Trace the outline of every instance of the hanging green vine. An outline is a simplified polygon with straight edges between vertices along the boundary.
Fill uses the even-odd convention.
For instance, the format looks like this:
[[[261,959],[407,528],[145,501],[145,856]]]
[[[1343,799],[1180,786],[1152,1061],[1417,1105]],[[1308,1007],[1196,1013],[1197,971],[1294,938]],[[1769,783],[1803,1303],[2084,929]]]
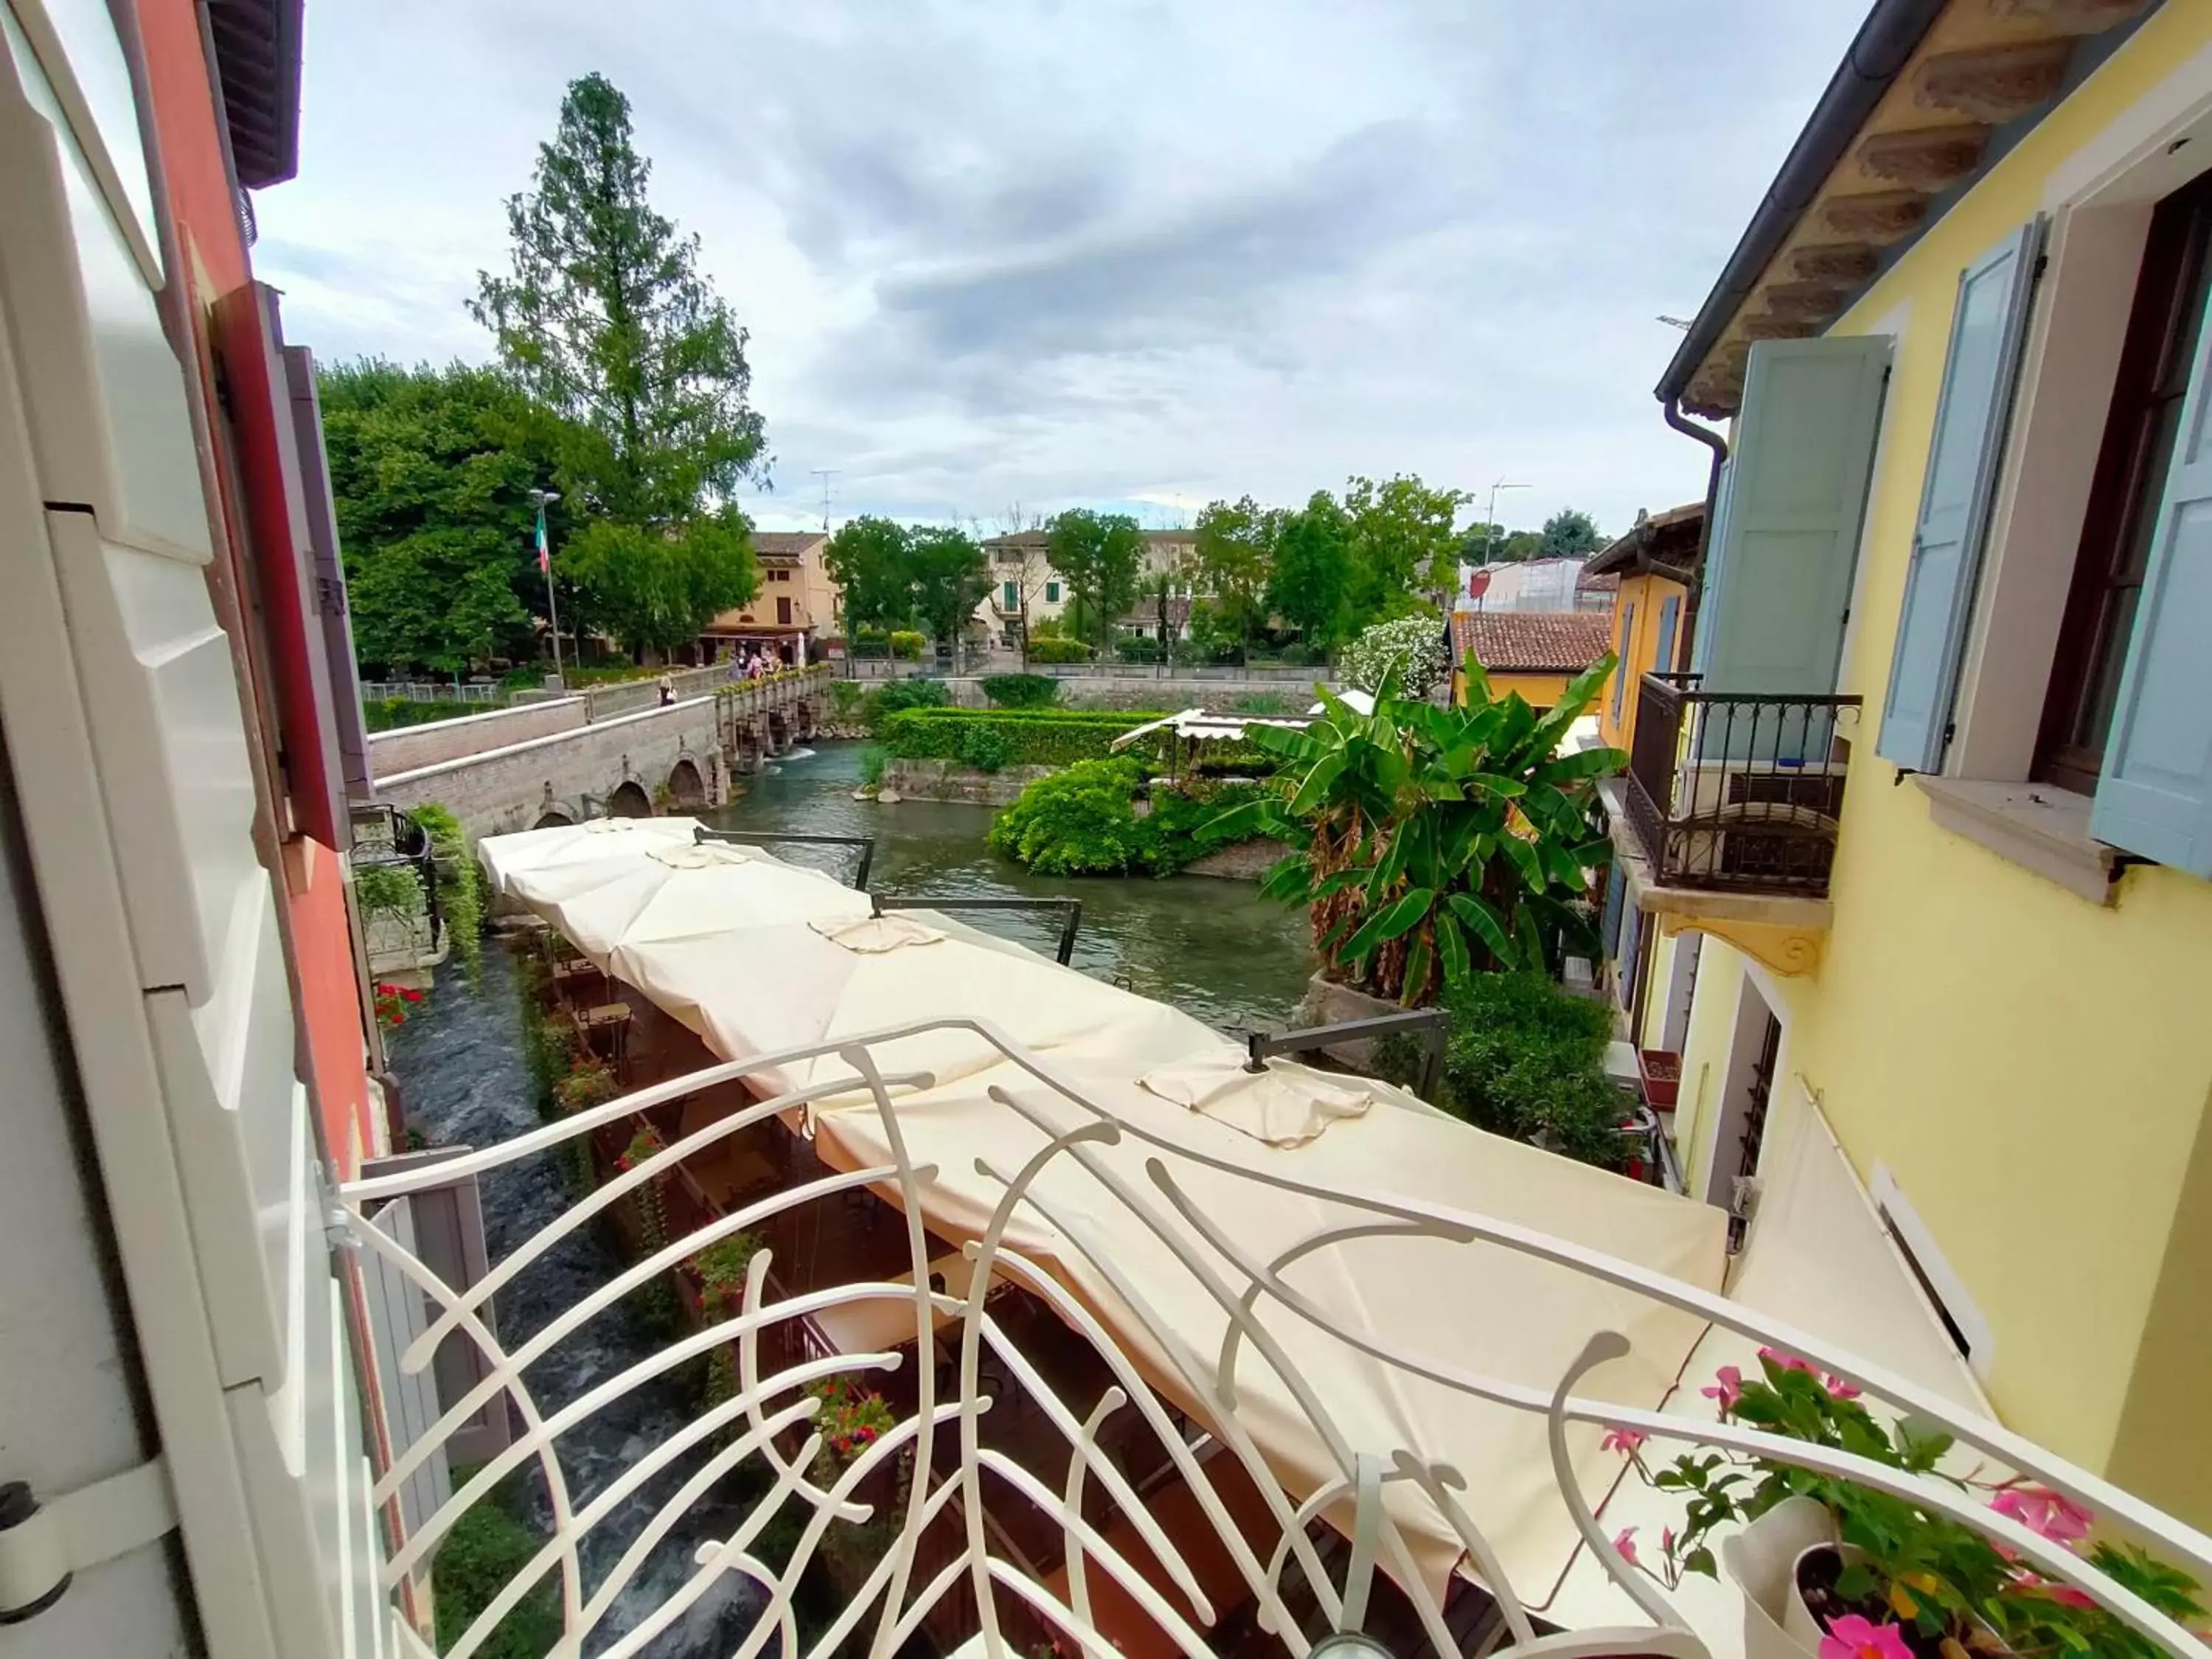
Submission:
[[[481,966],[483,911],[479,875],[472,847],[465,830],[449,808],[437,803],[428,803],[410,811],[409,818],[429,836],[436,870],[438,895],[453,947],[462,961],[472,985],[478,981]]]

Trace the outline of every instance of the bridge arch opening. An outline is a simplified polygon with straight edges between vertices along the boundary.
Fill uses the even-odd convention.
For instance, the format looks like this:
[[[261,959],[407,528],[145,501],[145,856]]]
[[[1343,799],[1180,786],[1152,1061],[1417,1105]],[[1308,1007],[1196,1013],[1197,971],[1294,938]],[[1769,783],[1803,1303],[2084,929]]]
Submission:
[[[653,816],[652,801],[643,787],[633,779],[623,782],[607,798],[607,813],[609,817],[647,817]]]
[[[672,769],[666,783],[671,802],[683,807],[702,806],[706,801],[706,790],[698,768],[690,758],[678,758]]]
[[[543,812],[531,827],[534,829],[571,826],[575,821],[565,809],[558,807],[550,807]]]

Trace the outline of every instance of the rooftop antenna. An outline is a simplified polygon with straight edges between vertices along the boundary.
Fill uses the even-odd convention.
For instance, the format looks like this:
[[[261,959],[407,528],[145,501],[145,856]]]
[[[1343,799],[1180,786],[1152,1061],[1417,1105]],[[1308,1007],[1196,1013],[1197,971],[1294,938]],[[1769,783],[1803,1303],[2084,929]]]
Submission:
[[[1694,323],[1691,320],[1662,313],[1656,316],[1656,320],[1686,332],[1692,328]]]
[[[811,468],[811,474],[822,479],[823,500],[823,518],[822,532],[826,538],[830,532],[831,482],[841,470],[833,468]]]

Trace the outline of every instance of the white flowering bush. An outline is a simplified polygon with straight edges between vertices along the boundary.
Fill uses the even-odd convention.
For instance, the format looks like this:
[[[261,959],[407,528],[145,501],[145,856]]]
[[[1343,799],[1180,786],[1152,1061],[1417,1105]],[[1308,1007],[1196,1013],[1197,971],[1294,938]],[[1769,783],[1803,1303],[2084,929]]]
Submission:
[[[1400,695],[1409,699],[1424,699],[1449,671],[1449,657],[1442,620],[1432,615],[1416,615],[1367,627],[1340,654],[1340,667],[1347,683],[1372,693],[1394,662],[1400,666]]]

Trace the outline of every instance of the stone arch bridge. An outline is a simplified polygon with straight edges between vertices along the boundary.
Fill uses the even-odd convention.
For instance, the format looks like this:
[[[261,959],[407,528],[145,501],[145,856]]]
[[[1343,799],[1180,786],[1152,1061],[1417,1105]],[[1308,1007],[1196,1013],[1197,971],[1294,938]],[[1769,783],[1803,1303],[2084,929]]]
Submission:
[[[669,705],[634,708],[588,696],[561,698],[375,734],[369,744],[378,797],[404,810],[434,801],[447,805],[472,837],[605,816],[647,816],[720,805],[728,798],[732,776],[756,769],[813,734],[823,714],[830,670],[824,665],[787,672],[758,683],[708,684]]]

